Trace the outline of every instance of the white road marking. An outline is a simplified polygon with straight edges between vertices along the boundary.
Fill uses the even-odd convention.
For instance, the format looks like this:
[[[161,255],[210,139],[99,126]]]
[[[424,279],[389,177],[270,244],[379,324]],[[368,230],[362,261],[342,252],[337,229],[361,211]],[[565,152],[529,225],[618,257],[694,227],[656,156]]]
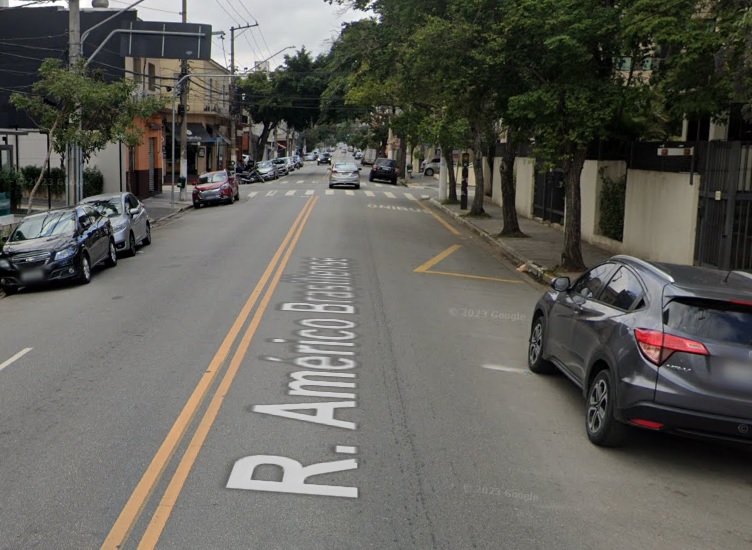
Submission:
[[[384,192],[384,195],[389,198],[393,199],[397,197],[391,192]]]
[[[285,193],[285,196],[292,196],[296,194],[297,190],[290,190]]]
[[[6,361],[0,365],[0,372],[5,368],[13,363],[25,355],[34,348],[25,348]]]
[[[328,195],[332,195],[334,194],[334,190],[328,189],[329,190],[325,190],[325,194]]]
[[[529,370],[525,369],[495,365],[485,364],[487,365],[482,365],[482,368],[504,372],[529,375],[532,373]]]
[[[410,200],[417,200],[415,196],[410,193],[404,193],[404,197]]]
[[[304,180],[299,180],[295,183],[300,184],[304,183]]]
[[[421,199],[428,199],[431,197],[428,195],[421,195]]]
[[[345,191],[346,195],[350,196],[354,196],[355,194],[353,190],[347,190]]]
[[[364,191],[365,195],[369,197],[374,197],[375,195],[376,194],[372,191]]]
[[[386,186],[384,184],[376,183],[375,186],[378,187],[382,187]]]
[[[339,454],[356,454],[357,452],[357,447],[351,446],[345,446],[339,445],[335,447],[335,452]]]
[[[252,198],[256,196],[259,192],[257,191],[256,191],[249,193],[247,196],[248,198]]]
[[[313,190],[306,190],[305,193],[305,195],[309,196],[314,194],[315,191]]]
[[[277,190],[270,190],[272,191],[268,191],[265,196],[274,196],[277,192]]]

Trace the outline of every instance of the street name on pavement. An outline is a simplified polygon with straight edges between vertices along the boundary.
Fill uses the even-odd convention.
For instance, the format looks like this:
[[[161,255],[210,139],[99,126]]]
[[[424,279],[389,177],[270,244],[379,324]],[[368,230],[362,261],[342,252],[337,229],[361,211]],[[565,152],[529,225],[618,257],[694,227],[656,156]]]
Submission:
[[[382,209],[414,212],[425,213],[425,211],[419,208],[399,206],[379,204],[369,203],[367,208]]]
[[[348,259],[326,258],[312,258],[307,260],[306,273],[284,280],[303,286],[303,301],[282,303],[279,310],[310,316],[296,321],[300,328],[295,333],[299,340],[274,339],[275,343],[291,343],[297,356],[290,358],[266,357],[267,362],[286,363],[305,370],[289,373],[288,392],[289,396],[335,399],[339,401],[270,404],[253,406],[252,412],[325,425],[346,430],[357,430],[356,422],[346,419],[345,410],[357,407],[357,397],[354,391],[356,375],[352,370],[358,367],[356,323],[352,316],[357,315],[351,263]],[[354,458],[316,463],[305,466],[299,461],[288,457],[268,455],[251,455],[234,462],[226,487],[232,489],[352,498],[358,498],[358,487],[316,484],[306,480],[314,476],[358,469],[358,461]],[[276,466],[282,471],[281,481],[254,479],[256,468],[269,465]],[[357,454],[357,447],[336,444],[334,448],[337,454]]]

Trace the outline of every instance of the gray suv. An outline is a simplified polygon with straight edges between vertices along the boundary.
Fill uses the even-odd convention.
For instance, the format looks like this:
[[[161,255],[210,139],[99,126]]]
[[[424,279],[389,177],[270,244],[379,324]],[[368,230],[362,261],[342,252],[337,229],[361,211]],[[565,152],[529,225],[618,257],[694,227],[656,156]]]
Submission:
[[[629,256],[616,256],[584,274],[572,284],[568,277],[557,278],[535,306],[528,351],[529,369],[535,373],[546,374],[560,370],[582,389],[586,402],[586,434],[595,445],[616,446],[622,441],[627,425],[693,437],[699,437],[752,444],[752,275],[748,273],[643,261]]]

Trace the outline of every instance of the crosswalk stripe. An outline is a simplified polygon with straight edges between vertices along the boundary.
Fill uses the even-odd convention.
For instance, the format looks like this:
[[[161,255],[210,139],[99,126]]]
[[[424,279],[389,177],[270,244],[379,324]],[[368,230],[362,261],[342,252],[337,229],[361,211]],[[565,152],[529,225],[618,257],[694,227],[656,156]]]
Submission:
[[[305,193],[305,195],[309,196],[314,194],[315,191],[313,190],[306,190]]]
[[[384,184],[376,183],[375,186],[378,187],[384,187]]]
[[[347,190],[345,191],[346,195],[350,196],[354,196],[354,194],[355,194],[353,190]]]
[[[384,195],[389,198],[393,199],[397,197],[391,192],[384,192]]]
[[[295,183],[300,184],[304,183],[304,180],[299,180]]]
[[[375,195],[376,194],[372,191],[364,191],[364,194],[369,197],[374,197]]]
[[[417,200],[415,196],[410,193],[404,193],[404,197],[410,200]]]
[[[271,190],[267,192],[265,196],[274,196],[277,192],[277,190]]]
[[[249,193],[247,196],[248,198],[252,198],[256,196],[259,192],[257,191],[256,191]]]
[[[328,189],[329,190],[325,190],[325,194],[328,195],[332,195],[334,194],[334,190]]]
[[[293,196],[298,191],[296,190],[290,190],[285,193],[285,196]]]

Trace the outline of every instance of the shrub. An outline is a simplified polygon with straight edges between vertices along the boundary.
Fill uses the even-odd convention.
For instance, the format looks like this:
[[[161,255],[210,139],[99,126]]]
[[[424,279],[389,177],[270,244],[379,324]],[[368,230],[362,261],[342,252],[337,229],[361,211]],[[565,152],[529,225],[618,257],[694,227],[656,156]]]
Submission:
[[[603,185],[600,200],[600,213],[599,228],[602,235],[618,241],[622,241],[623,237],[626,184],[626,175],[616,179],[612,179],[602,175]]]
[[[23,189],[28,192],[32,190],[41,172],[41,167],[34,165],[29,165],[21,168],[21,173],[23,177]]]
[[[104,188],[104,177],[101,171],[96,167],[88,167],[84,169],[83,178],[83,196],[86,197],[101,194]]]
[[[0,172],[0,193],[9,193],[11,210],[17,210],[22,198],[22,174],[15,170],[2,169]]]
[[[37,191],[37,197],[46,197],[49,191],[55,197],[60,197],[65,195],[65,183],[66,175],[64,170],[59,168],[51,168]],[[41,167],[32,165],[21,168],[23,189],[28,193],[32,190],[41,171]]]

